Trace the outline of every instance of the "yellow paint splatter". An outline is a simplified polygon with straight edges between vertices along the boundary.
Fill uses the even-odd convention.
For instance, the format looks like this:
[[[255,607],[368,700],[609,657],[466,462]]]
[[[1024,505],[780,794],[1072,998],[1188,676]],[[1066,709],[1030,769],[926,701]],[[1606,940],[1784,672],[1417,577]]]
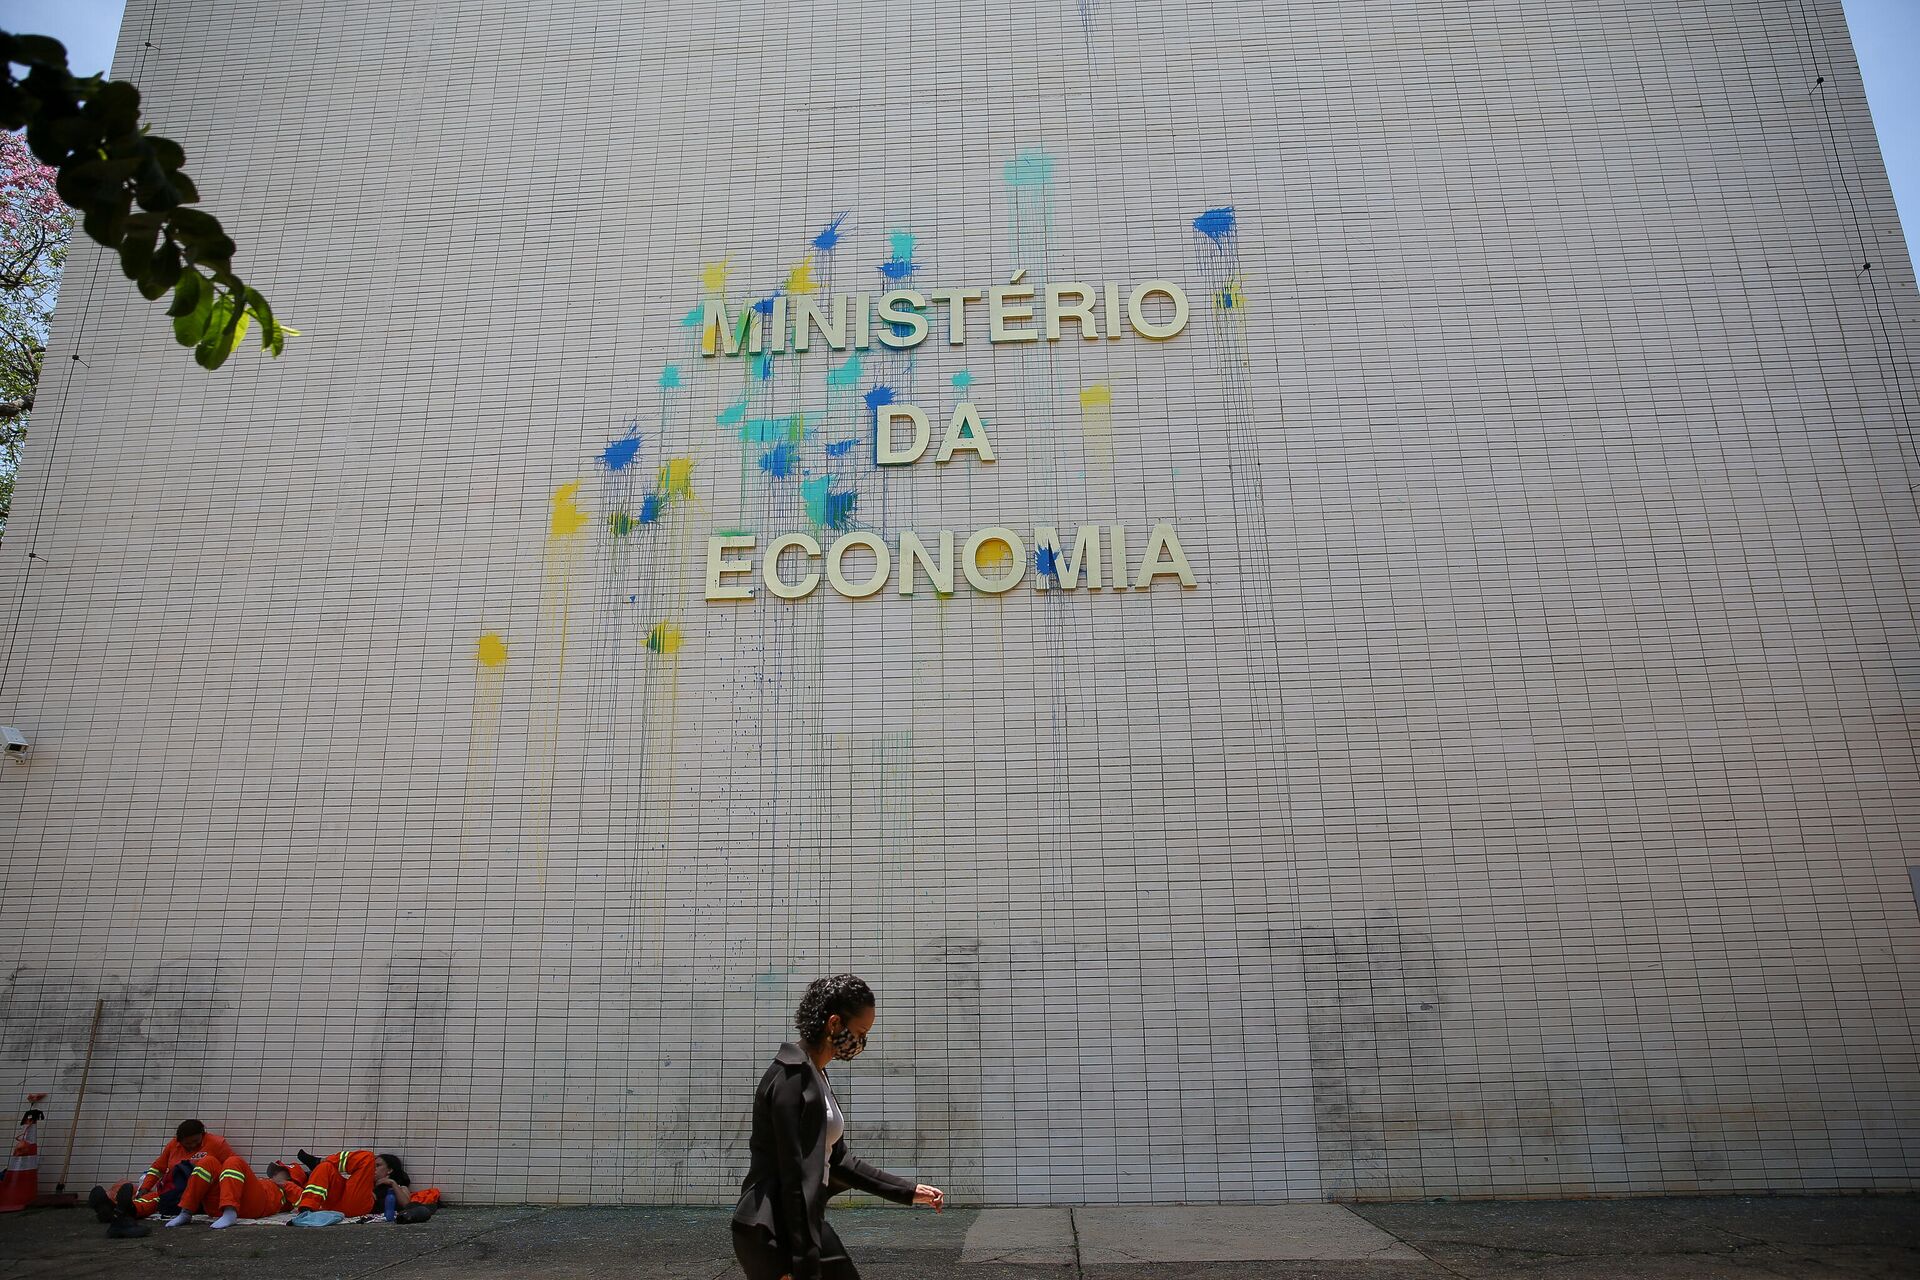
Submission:
[[[1011,546],[1006,542],[997,538],[980,544],[977,559],[978,564],[984,571],[997,572],[1004,570],[1012,561],[1013,554]]]
[[[588,523],[588,515],[577,505],[576,498],[581,482],[575,481],[559,487],[554,493],[551,502],[550,535],[554,537],[568,537],[579,532]]]
[[[691,457],[669,458],[659,473],[657,490],[664,498],[671,500],[691,496],[691,474],[694,463]]]
[[[646,647],[653,652],[663,655],[671,655],[679,650],[683,642],[683,632],[669,622],[663,621],[653,626],[646,639]]]
[[[478,639],[476,649],[476,658],[481,667],[496,668],[505,665],[508,655],[508,650],[504,639],[497,632],[488,632],[481,635]]]
[[[788,295],[801,295],[817,292],[819,286],[812,274],[813,254],[809,253],[790,271],[785,288]]]
[[[1079,393],[1082,421],[1083,445],[1088,462],[1103,467],[1113,459],[1113,417],[1112,410],[1113,388],[1107,381],[1088,385]]]
[[[731,268],[731,257],[703,265],[701,276],[702,287],[709,293],[719,293],[725,290]]]
[[[1234,310],[1246,307],[1246,300],[1241,280],[1237,276],[1228,280],[1224,287],[1215,294],[1214,302],[1218,310]]]

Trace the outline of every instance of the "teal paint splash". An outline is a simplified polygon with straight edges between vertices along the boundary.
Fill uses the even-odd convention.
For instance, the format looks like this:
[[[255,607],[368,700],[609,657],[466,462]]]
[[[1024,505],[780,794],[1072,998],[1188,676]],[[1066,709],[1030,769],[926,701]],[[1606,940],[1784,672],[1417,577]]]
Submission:
[[[705,306],[704,302],[695,305],[691,311],[681,320],[680,324],[682,328],[698,329],[704,324]]]
[[[804,505],[809,518],[815,526],[824,529],[841,529],[850,525],[857,502],[857,494],[852,491],[833,489],[831,475],[811,480],[803,480],[800,485]]]
[[[890,259],[879,266],[879,270],[883,277],[891,281],[906,280],[917,271],[918,265],[913,259],[918,237],[909,232],[895,231],[890,233]]]
[[[862,358],[857,354],[853,354],[842,364],[829,370],[825,380],[828,387],[836,389],[849,389],[858,385],[863,371]]]
[[[743,421],[748,408],[748,400],[743,399],[720,411],[716,416],[717,424],[724,427],[736,426]]]
[[[970,371],[962,370],[952,375],[951,384],[955,389],[964,391],[972,385],[974,378]]]
[[[664,368],[660,376],[658,384],[661,389],[675,389],[681,387],[681,370],[677,364],[668,364]]]
[[[754,356],[751,363],[752,376],[757,380],[766,381],[772,378],[772,357],[771,353]]]
[[[1039,149],[1028,149],[1007,162],[1003,169],[1003,178],[1008,186],[1016,188],[1045,187],[1052,182],[1055,162],[1053,157]]]

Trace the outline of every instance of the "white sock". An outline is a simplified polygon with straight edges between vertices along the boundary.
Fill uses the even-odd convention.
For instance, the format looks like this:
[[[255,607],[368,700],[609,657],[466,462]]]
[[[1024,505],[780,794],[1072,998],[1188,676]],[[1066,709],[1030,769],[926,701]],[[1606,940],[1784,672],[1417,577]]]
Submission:
[[[181,1210],[164,1225],[170,1228],[176,1228],[187,1224],[194,1215],[192,1211],[186,1210]]]
[[[237,1219],[237,1209],[230,1207],[225,1209],[211,1225],[215,1229],[222,1229],[232,1226]]]

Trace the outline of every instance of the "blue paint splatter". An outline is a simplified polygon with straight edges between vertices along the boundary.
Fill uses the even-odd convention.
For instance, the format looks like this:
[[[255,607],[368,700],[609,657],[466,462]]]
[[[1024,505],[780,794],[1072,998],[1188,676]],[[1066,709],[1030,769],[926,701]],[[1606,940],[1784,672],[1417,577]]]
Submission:
[[[669,364],[664,367],[659,379],[659,386],[663,389],[674,389],[681,386],[681,371],[678,365]]]
[[[641,509],[638,515],[638,522],[643,525],[649,525],[655,523],[661,515],[664,505],[660,495],[649,493],[643,500]]]
[[[862,374],[862,360],[858,354],[851,355],[843,364],[830,369],[826,376],[826,385],[831,388],[846,389],[857,385]]]
[[[736,404],[731,404],[713,416],[713,420],[724,427],[736,426],[743,419],[747,416],[747,402],[743,400]]]
[[[770,352],[753,357],[751,365],[752,376],[757,380],[766,381],[772,378],[772,356]]]
[[[902,231],[890,232],[891,255],[889,260],[881,264],[878,269],[884,278],[893,281],[905,280],[914,274],[919,265],[912,259],[918,239],[914,234]]]
[[[1004,165],[1003,178],[1009,187],[1044,187],[1051,183],[1055,159],[1043,151],[1031,149],[1018,155]]]
[[[838,244],[841,238],[840,227],[849,214],[843,211],[834,217],[812,240],[813,247],[822,252],[831,252]]]
[[[774,293],[751,304],[751,310],[765,317],[771,317],[775,301],[782,295],[777,289]]]
[[[684,317],[680,323],[683,328],[697,329],[703,326],[705,313],[705,302],[695,305],[691,311]]]
[[[601,455],[600,461],[610,472],[619,472],[631,464],[637,455],[641,445],[641,436],[636,432],[630,432],[625,436],[609,444]]]
[[[970,371],[962,370],[953,375],[951,381],[953,387],[963,391],[970,387],[974,379]]]
[[[873,387],[864,394],[863,401],[868,411],[877,413],[878,407],[893,404],[896,399],[895,390],[890,386],[882,384]]]
[[[1033,559],[1035,571],[1040,577],[1051,577],[1057,579],[1059,575],[1058,557],[1059,553],[1056,548],[1042,544],[1036,549]]]
[[[841,441],[831,442],[825,446],[825,452],[828,457],[836,458],[845,456],[859,441],[850,439]]]
[[[1207,210],[1193,220],[1193,228],[1217,244],[1233,231],[1236,224],[1236,216],[1232,206],[1223,206]]]
[[[782,442],[761,456],[759,463],[760,469],[771,477],[781,479],[789,477],[793,472],[796,460],[796,452],[789,443]]]

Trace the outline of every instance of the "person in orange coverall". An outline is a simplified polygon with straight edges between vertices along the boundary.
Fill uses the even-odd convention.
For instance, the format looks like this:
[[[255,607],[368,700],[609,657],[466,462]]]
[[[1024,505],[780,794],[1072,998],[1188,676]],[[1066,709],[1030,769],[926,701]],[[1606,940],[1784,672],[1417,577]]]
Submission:
[[[354,1218],[374,1212],[377,1192],[382,1202],[391,1194],[398,1208],[405,1208],[410,1198],[409,1180],[398,1158],[368,1150],[355,1149],[340,1152],[318,1162],[295,1206],[296,1211],[332,1210]]]
[[[183,1199],[195,1170],[209,1166],[214,1170],[237,1155],[220,1135],[209,1133],[198,1119],[189,1119],[178,1124],[175,1135],[137,1183],[119,1183],[110,1195],[104,1187],[95,1187],[89,1202],[103,1221],[110,1221],[114,1208],[127,1217],[143,1218],[162,1211],[174,1214]]]
[[[205,1203],[210,1194],[217,1194],[218,1217],[210,1224],[215,1230],[229,1227],[240,1218],[255,1219],[280,1213],[296,1201],[308,1171],[296,1161],[269,1164],[267,1177],[261,1177],[239,1156],[221,1163],[217,1174],[210,1175],[206,1166],[195,1168],[190,1175],[188,1188],[181,1200],[181,1213],[167,1225],[184,1225]]]

